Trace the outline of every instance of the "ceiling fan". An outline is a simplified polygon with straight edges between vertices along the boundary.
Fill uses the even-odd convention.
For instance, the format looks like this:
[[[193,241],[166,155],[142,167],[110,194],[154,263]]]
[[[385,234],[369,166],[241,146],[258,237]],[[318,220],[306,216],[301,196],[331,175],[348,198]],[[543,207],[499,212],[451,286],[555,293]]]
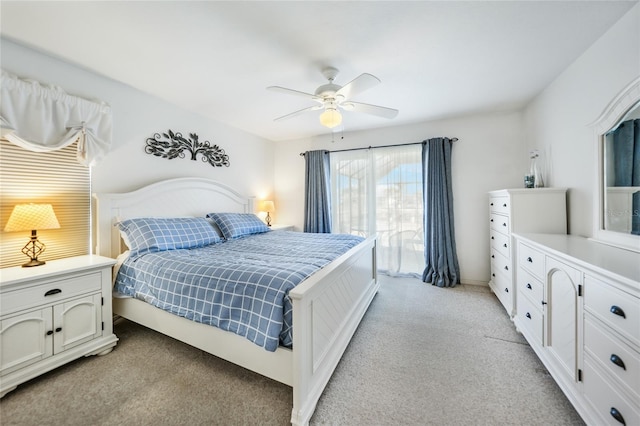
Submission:
[[[390,119],[398,115],[398,110],[390,108],[374,105],[351,101],[353,96],[375,86],[381,82],[377,77],[367,73],[363,73],[350,82],[342,86],[333,83],[339,71],[331,66],[322,70],[322,74],[329,82],[317,88],[313,94],[277,86],[270,86],[266,89],[279,92],[307,98],[315,101],[320,104],[299,110],[277,118],[273,121],[279,121],[291,118],[300,114],[311,111],[324,110],[320,117],[320,123],[327,127],[332,128],[342,123],[342,116],[338,109],[349,111],[360,112]]]

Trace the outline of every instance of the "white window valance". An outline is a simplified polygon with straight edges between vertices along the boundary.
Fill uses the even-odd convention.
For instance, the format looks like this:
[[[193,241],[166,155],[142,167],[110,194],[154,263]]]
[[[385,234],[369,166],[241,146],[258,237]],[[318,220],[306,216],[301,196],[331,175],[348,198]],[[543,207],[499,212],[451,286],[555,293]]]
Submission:
[[[93,164],[108,152],[111,144],[112,118],[110,106],[103,102],[92,101],[67,94],[60,87],[43,85],[36,81],[23,79],[2,70],[0,89],[0,124],[2,129],[1,136],[12,143],[30,151],[43,152],[61,149],[77,141],[77,158],[79,162],[88,166]]]

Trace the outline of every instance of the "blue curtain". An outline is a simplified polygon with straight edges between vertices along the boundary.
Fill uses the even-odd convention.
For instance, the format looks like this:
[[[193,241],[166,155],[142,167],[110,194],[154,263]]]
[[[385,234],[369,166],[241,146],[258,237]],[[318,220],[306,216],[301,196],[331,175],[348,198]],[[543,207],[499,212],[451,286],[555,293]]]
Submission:
[[[453,287],[460,283],[460,275],[456,249],[454,225],[451,162],[452,140],[448,138],[435,138],[427,140],[423,145],[422,154],[424,217],[424,237],[426,266],[422,276],[423,281],[441,287]]]
[[[613,133],[613,151],[615,175],[614,178],[614,186],[621,186],[625,187],[636,186],[640,186],[640,119],[626,121],[620,124]],[[632,214],[631,233],[636,235],[640,235],[640,217],[637,213],[640,209],[640,190],[632,195]]]
[[[315,233],[331,233],[330,179],[330,157],[328,151],[324,150],[319,150],[315,151],[307,151],[304,156],[305,158],[305,185],[304,232]]]

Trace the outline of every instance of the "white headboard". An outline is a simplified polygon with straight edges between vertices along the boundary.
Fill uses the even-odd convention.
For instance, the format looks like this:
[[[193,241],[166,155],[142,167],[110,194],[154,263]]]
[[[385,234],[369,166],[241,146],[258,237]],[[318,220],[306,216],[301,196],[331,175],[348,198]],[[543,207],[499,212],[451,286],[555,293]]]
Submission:
[[[245,213],[254,212],[254,197],[245,197],[226,185],[204,178],[176,178],[155,183],[127,193],[102,193],[94,194],[96,209],[96,254],[114,258],[122,252],[120,233],[115,223],[122,220],[139,217],[202,217],[211,212],[234,212]]]

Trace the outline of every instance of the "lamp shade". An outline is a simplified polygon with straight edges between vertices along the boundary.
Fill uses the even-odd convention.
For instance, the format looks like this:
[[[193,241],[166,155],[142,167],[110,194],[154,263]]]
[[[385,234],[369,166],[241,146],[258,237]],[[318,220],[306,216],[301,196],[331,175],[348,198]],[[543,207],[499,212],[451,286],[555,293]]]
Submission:
[[[328,128],[332,128],[338,126],[342,121],[342,117],[339,111],[335,109],[331,108],[327,108],[319,117],[320,123]]]
[[[51,204],[32,204],[19,204],[15,206],[7,223],[4,229],[5,232],[31,230],[54,229],[61,228]]]
[[[260,211],[265,212],[274,212],[275,210],[274,202],[269,200],[265,200],[260,203]]]

